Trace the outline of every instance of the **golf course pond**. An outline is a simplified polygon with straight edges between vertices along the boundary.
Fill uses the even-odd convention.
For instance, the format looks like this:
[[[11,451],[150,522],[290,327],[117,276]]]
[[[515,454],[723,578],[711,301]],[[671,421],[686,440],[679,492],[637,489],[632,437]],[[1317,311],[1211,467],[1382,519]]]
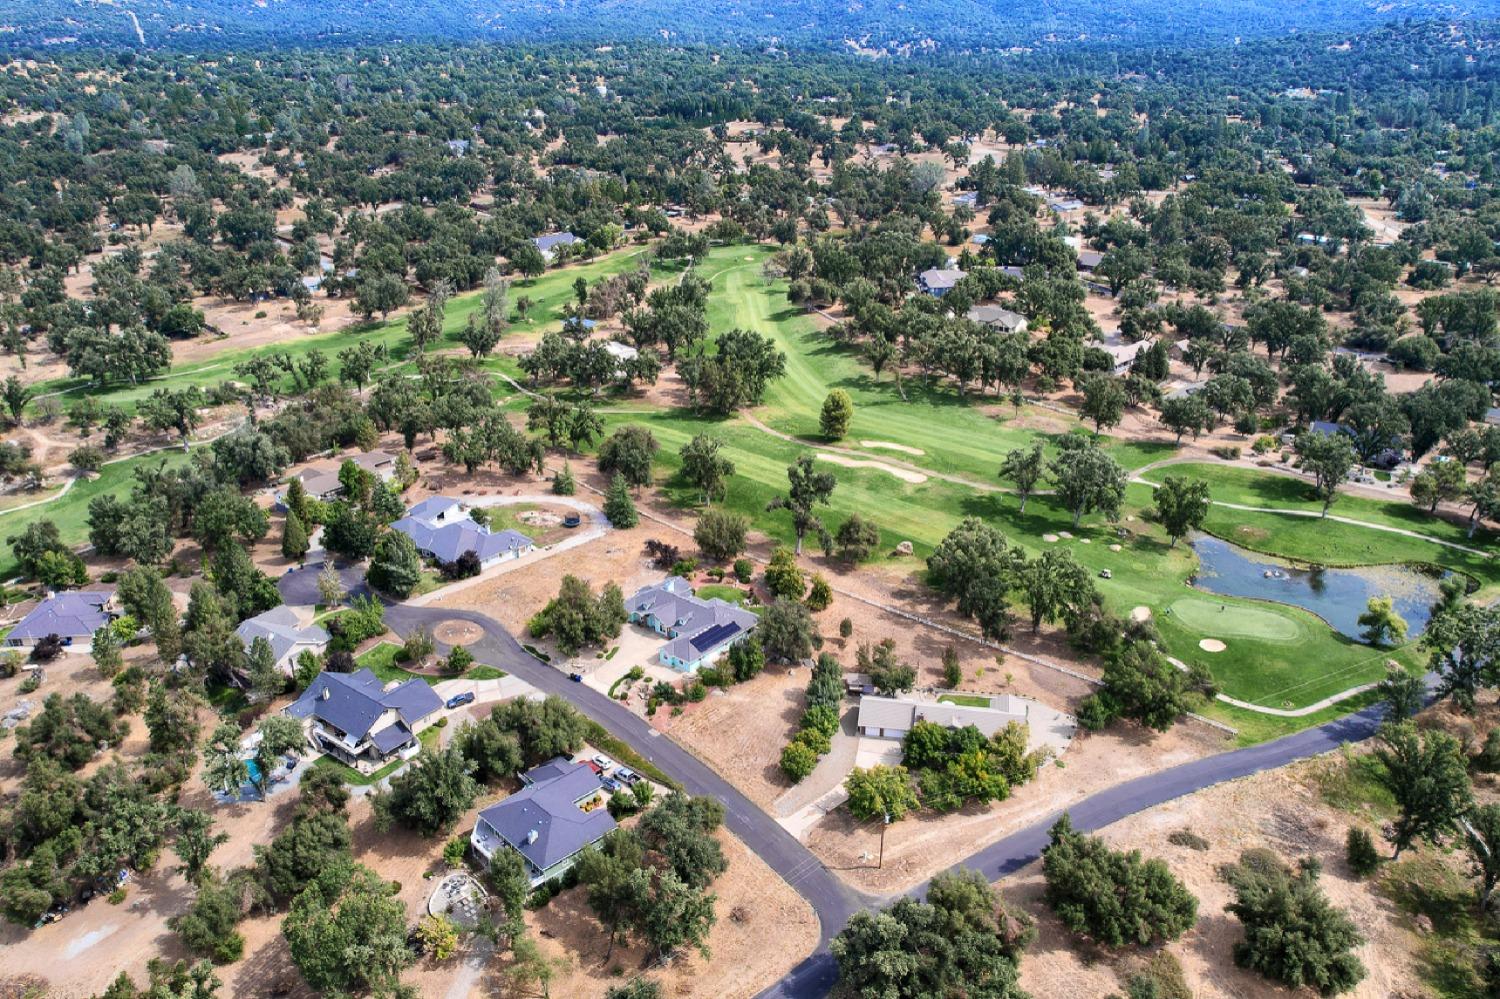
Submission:
[[[1408,624],[1408,639],[1418,636],[1429,622],[1430,609],[1440,596],[1438,577],[1401,564],[1338,568],[1301,568],[1242,548],[1213,536],[1202,535],[1190,542],[1201,563],[1197,576],[1189,582],[1196,587],[1215,594],[1279,602],[1301,607],[1319,616],[1339,633],[1359,641],[1362,630],[1357,620],[1372,597],[1391,596],[1395,610]]]

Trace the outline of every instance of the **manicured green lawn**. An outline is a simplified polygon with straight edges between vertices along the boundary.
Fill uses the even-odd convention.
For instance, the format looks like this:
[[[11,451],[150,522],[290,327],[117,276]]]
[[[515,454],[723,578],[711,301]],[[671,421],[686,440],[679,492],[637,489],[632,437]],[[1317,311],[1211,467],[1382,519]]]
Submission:
[[[367,340],[386,346],[392,362],[408,361],[410,349],[406,315],[392,319],[362,324],[334,332],[299,337],[267,346],[247,348],[228,347],[208,360],[174,366],[168,374],[137,385],[113,385],[99,391],[82,379],[64,378],[38,384],[37,393],[59,393],[64,407],[85,395],[129,408],[158,388],[205,387],[236,378],[234,367],[256,356],[285,353],[299,359],[313,350],[324,351],[330,363],[330,377],[337,377],[337,351]],[[534,279],[512,280],[509,295],[513,332],[540,329],[561,319],[562,310],[573,294],[573,283],[580,275],[590,282],[634,267],[641,247],[628,247],[589,262],[552,270]],[[457,346],[457,334],[465,327],[468,316],[479,308],[483,292],[475,291],[455,296],[446,306],[442,346]],[[515,303],[524,295],[534,303],[524,322],[515,311]]]
[[[420,679],[431,686],[441,682],[441,678],[413,673],[400,667],[397,663],[396,656],[401,646],[388,642],[382,642],[356,657],[356,661],[361,668],[368,668],[384,683]]]
[[[717,598],[731,604],[743,605],[747,598],[745,589],[735,586],[724,584],[706,584],[696,588],[695,595],[702,599],[707,600]]]
[[[1314,615],[1286,604],[1204,596],[1186,586],[1197,560],[1185,543],[1173,548],[1147,516],[1153,490],[1137,483],[1129,487],[1123,521],[1113,527],[1090,515],[1074,530],[1070,516],[1048,497],[1033,497],[1022,517],[1016,498],[934,478],[914,484],[878,468],[826,465],[839,484],[822,516],[831,531],[855,511],[874,520],[882,530],[877,559],[890,560],[897,542],[912,541],[916,557],[903,561],[919,571],[922,559],[964,516],[979,516],[1033,555],[1048,546],[1042,535],[1071,532],[1075,537],[1058,541],[1092,572],[1109,609],[1123,616],[1144,605],[1157,619],[1167,651],[1183,661],[1207,665],[1229,695],[1271,707],[1300,707],[1383,675],[1387,658],[1417,667],[1416,650],[1380,651],[1338,636]],[[699,506],[696,490],[678,478],[678,450],[697,433],[719,436],[737,469],[724,502],[781,542],[793,541],[788,515],[766,511],[766,504],[786,488],[786,466],[818,443],[817,413],[829,388],[849,390],[856,406],[853,428],[841,445],[925,469],[992,482],[1005,451],[1036,439],[1038,432],[1019,425],[1038,423],[1079,432],[1076,422],[1049,411],[1022,410],[1020,415],[995,400],[961,400],[950,387],[927,389],[909,380],[904,403],[889,379],[878,381],[853,353],[819,333],[804,311],[786,306],[782,286],[760,274],[765,251],[737,247],[715,250],[699,272],[715,277],[709,315],[715,332],[738,325],[772,336],[788,355],[787,376],[773,383],[757,416],[774,429],[806,440],[806,445],[776,438],[738,419],[712,419],[684,410],[608,412],[610,428],[632,422],[647,425],[660,443],[657,478],[669,500],[685,510]],[[1328,564],[1406,561],[1433,563],[1469,573],[1488,585],[1500,581],[1500,569],[1490,560],[1422,540],[1337,522],[1214,507],[1207,529],[1257,550]],[[1459,539],[1463,531],[1434,520],[1402,503],[1359,500],[1335,511],[1379,523],[1426,528],[1436,536]],[[1242,729],[1251,742],[1336,716],[1358,704],[1357,700],[1304,720],[1277,719],[1216,704],[1208,712]],[[1223,498],[1252,505],[1316,508],[1298,481],[1278,478],[1265,496],[1236,490],[1232,475]],[[1134,468],[1172,453],[1172,449],[1106,444],[1121,463]],[[1204,637],[1225,640],[1226,651],[1210,654],[1198,646]],[[1211,475],[1225,470],[1206,464],[1171,467]],[[1249,483],[1272,476],[1239,471]],[[1155,482],[1169,470],[1152,471]]]
[[[481,664],[473,667],[462,675],[462,679],[477,681],[499,679],[508,675],[503,671],[489,665]]]
[[[1158,484],[1168,475],[1192,478],[1208,482],[1213,500],[1252,506],[1319,511],[1322,505],[1309,481],[1269,469],[1261,472],[1235,466],[1200,463],[1185,463],[1153,469],[1143,477]],[[1493,549],[1500,541],[1494,532],[1481,528],[1469,539],[1466,527],[1432,515],[1408,501],[1405,490],[1391,490],[1391,499],[1385,501],[1342,492],[1329,510],[1329,514],[1413,531],[1457,544],[1480,549]],[[1381,544],[1400,535],[1384,533],[1372,535]],[[1339,558],[1340,552],[1329,556],[1343,562],[1357,561],[1359,553],[1352,559]]]
[[[170,468],[187,461],[188,455],[179,449],[170,449],[105,465],[96,477],[75,482],[66,494],[51,502],[23,510],[0,514],[0,540],[18,534],[28,525],[44,519],[50,520],[57,525],[63,542],[71,547],[88,542],[87,506],[94,497],[107,494],[127,495],[135,483],[135,469],[166,463]],[[8,577],[17,571],[7,546],[4,558],[4,573]]]
[[[983,696],[962,694],[943,694],[938,697],[938,701],[942,703],[950,703],[955,705],[984,708],[990,707],[991,699]]]

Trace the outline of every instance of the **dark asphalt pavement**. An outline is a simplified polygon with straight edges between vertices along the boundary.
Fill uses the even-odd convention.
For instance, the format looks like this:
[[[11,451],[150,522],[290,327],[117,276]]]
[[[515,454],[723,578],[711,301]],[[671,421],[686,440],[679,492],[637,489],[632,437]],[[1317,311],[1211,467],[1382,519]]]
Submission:
[[[725,804],[727,827],[810,903],[820,919],[820,943],[815,953],[797,965],[787,977],[761,994],[761,999],[817,999],[828,994],[836,980],[836,966],[826,945],[854,913],[883,901],[851,890],[781,826],[692,754],[655,731],[647,722],[603,694],[529,655],[502,625],[485,615],[471,611],[387,604],[386,623],[399,634],[454,618],[470,621],[484,630],[485,638],[468,646],[478,660],[504,670],[550,695],[562,696],[677,780],[693,795],[713,795]],[[1271,742],[1202,759],[1126,782],[1091,796],[1067,809],[1075,828],[1086,831],[1098,830],[1127,816],[1217,784],[1275,768],[1369,738],[1379,726],[1382,708],[1377,706]],[[953,866],[978,870],[993,880],[1019,870],[1039,857],[1057,814],[987,846]],[[316,569],[303,569],[282,576],[278,584],[287,603],[317,603]],[[340,571],[351,592],[365,591],[358,568]],[[915,898],[925,898],[927,883],[908,893]]]

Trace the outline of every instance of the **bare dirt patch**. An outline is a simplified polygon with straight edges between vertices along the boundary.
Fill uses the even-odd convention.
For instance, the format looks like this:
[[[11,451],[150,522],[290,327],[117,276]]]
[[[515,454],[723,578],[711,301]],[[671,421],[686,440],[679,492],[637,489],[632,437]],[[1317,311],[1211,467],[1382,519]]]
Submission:
[[[1165,949],[1181,962],[1193,995],[1208,997],[1265,997],[1289,995],[1288,991],[1234,965],[1232,949],[1243,936],[1239,922],[1222,911],[1231,893],[1216,871],[1251,847],[1269,847],[1289,861],[1311,855],[1323,862],[1321,885],[1334,904],[1346,910],[1369,941],[1356,952],[1370,974],[1350,995],[1362,999],[1428,994],[1414,975],[1416,934],[1404,925],[1405,918],[1367,883],[1352,879],[1343,855],[1349,817],[1325,805],[1308,779],[1307,766],[1271,772],[1207,790],[1130,817],[1105,829],[1101,835],[1115,849],[1135,849],[1164,860],[1200,901],[1196,928]],[[1021,962],[1021,986],[1036,999],[1071,999],[1078,996],[1101,996],[1120,991],[1120,963],[1108,953],[1076,947],[1041,899],[1044,882],[1037,863],[1001,883],[1007,901],[1032,913],[1039,921],[1039,940]],[[1209,841],[1207,851],[1167,843],[1167,835],[1185,827]]]
[[[662,727],[674,739],[711,766],[760,807],[769,810],[790,785],[779,769],[780,752],[796,729],[804,708],[808,670],[790,670],[773,668],[751,680],[710,696],[680,717],[663,722]]]
[[[546,955],[564,960],[566,970],[552,983],[551,995],[595,999],[637,973],[659,982],[663,996],[741,999],[755,995],[781,977],[812,950],[818,939],[818,922],[809,905],[739,841],[722,830],[717,834],[729,863],[729,869],[714,884],[716,922],[710,934],[711,961],[695,953],[684,954],[663,970],[647,969],[643,946],[617,947],[606,964],[607,934],[587,905],[582,888],[565,891],[540,911],[527,914],[527,922]],[[498,985],[506,963],[503,959],[492,966],[497,975],[490,985]]]

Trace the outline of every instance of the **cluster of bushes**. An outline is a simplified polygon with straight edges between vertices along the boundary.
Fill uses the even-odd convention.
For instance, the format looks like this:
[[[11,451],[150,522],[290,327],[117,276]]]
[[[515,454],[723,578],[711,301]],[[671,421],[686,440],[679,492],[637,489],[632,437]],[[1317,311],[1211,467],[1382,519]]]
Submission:
[[[458,558],[448,562],[444,562],[439,565],[439,573],[445,581],[453,581],[477,576],[482,568],[477,553],[472,550],[466,550]]]
[[[731,646],[727,653],[718,665],[701,669],[697,676],[703,685],[725,687],[750,680],[763,670],[765,663],[765,655],[759,639],[753,635],[747,639]]]
[[[552,636],[563,653],[571,657],[585,646],[599,646],[609,639],[617,637],[628,618],[621,589],[615,583],[607,583],[597,597],[592,593],[587,582],[572,575],[565,575],[561,583],[559,594],[528,621],[527,630],[531,636],[537,638]]]
[[[386,629],[383,618],[383,605],[373,596],[359,596],[352,600],[350,608],[328,619],[325,624],[331,636],[328,648],[332,652],[353,652],[362,642],[385,633]]]
[[[806,695],[806,708],[799,725],[799,730],[781,754],[780,766],[784,774],[795,783],[805,778],[816,766],[819,758],[830,750],[832,736],[838,732],[843,694],[842,668],[831,655],[821,654],[813,668]]]
[[[955,811],[971,801],[982,802],[1005,800],[1013,788],[1032,779],[1049,754],[1045,749],[1027,753],[1028,726],[1014,721],[988,739],[973,725],[955,729],[927,721],[917,721],[903,740],[903,765],[915,775],[922,805],[937,811]]]

